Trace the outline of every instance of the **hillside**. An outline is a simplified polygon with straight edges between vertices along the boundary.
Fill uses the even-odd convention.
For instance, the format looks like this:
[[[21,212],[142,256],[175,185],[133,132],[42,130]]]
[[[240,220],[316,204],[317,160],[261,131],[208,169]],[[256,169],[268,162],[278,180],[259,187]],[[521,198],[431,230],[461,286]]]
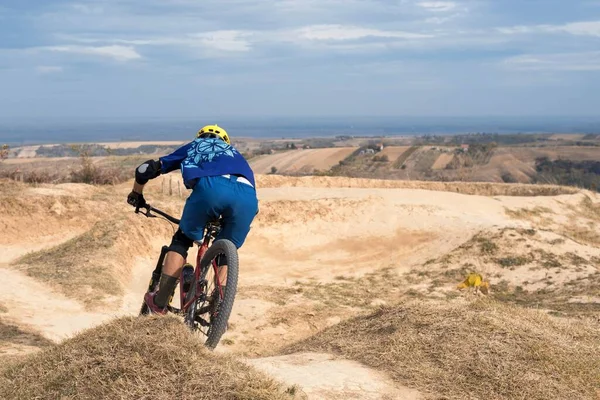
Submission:
[[[198,338],[192,336],[180,322],[173,318],[160,319],[154,318],[135,319],[124,318],[88,331],[49,349],[27,357],[4,368],[0,374],[0,399],[138,399],[145,398],[164,399],[176,397],[183,399],[241,399],[284,400],[294,398],[284,393],[286,388],[280,387],[268,377],[229,357],[215,355],[204,348]]]
[[[322,138],[265,140],[239,138],[235,143],[239,151],[243,153],[256,173],[295,176],[340,176],[371,179],[455,182],[534,183],[567,185],[596,190],[600,184],[600,142],[595,135],[500,135],[488,134],[402,138],[398,137],[382,138]],[[8,159],[0,162],[0,177],[34,183],[81,182],[99,184],[117,184],[131,178],[131,169],[148,158],[156,158],[172,151],[178,144],[174,142],[123,142],[79,145],[54,145],[18,147],[10,150]]]
[[[357,149],[349,146],[341,148],[307,149],[292,150],[285,152],[260,156],[250,160],[250,164],[254,171],[259,174],[266,174],[271,172],[274,167],[276,172],[286,174],[311,174],[317,171],[328,171]]]
[[[536,160],[545,157],[550,160],[595,161],[600,159],[600,147],[559,146],[515,147],[496,147],[481,151],[472,146],[464,152],[460,147],[440,146],[390,146],[375,154],[367,154],[350,157],[342,161],[340,165],[332,168],[329,174],[353,177],[410,180],[458,181],[481,182],[510,182],[531,183],[537,179]]]
[[[545,368],[565,367],[552,385],[543,380],[527,389],[531,398],[543,398],[548,386],[574,398],[595,398],[590,393],[600,388],[573,358],[596,364],[597,358],[581,354],[600,342],[590,331],[600,332],[600,195],[570,187],[542,185],[374,180],[343,177],[293,177],[263,175],[257,176],[260,209],[247,242],[241,250],[240,285],[229,327],[216,352],[227,353],[257,367],[283,383],[284,389],[298,385],[309,398],[439,398],[518,398],[518,385],[507,388],[513,370],[531,368],[534,378]],[[163,220],[149,220],[135,214],[125,201],[131,182],[113,186],[31,184],[3,181],[0,185],[0,255],[0,358],[14,360],[22,366],[2,372],[5,380],[27,367],[39,375],[80,342],[93,354],[86,362],[102,362],[103,342],[92,338],[151,323],[127,318],[136,315],[160,246],[168,242],[175,228]],[[378,311],[390,316],[396,326],[392,346],[405,346],[412,339],[404,331],[420,336],[429,331],[439,347],[417,348],[420,360],[446,366],[442,372],[436,369],[411,370],[400,376],[371,361],[379,356],[361,347],[366,341],[349,346],[337,346],[338,334],[353,324],[366,330],[379,328]],[[146,198],[153,204],[175,214],[183,208],[183,198],[164,190],[170,177],[162,177],[148,184]],[[492,283],[488,301],[481,302],[480,295],[456,290],[456,285],[470,272],[480,273]],[[486,343],[479,353],[455,350],[472,337],[484,339],[491,327],[507,344],[518,343],[516,350],[500,347],[501,343]],[[471,393],[457,387],[469,373],[500,383],[498,388],[486,384]],[[517,356],[535,346],[538,337],[542,359]],[[116,339],[123,359],[134,357],[126,342]],[[402,372],[411,359],[397,358],[388,362]],[[580,375],[587,379],[569,392],[566,387]],[[578,348],[571,356],[564,353],[565,346]],[[466,315],[468,321],[462,325],[454,315]],[[573,335],[566,338],[566,325],[573,326]],[[507,357],[503,364],[490,354]],[[375,346],[372,351],[396,352]],[[79,337],[77,332],[97,326]],[[479,364],[470,366],[474,356]]]
[[[543,312],[526,310],[484,300],[454,304],[413,302],[402,306],[382,308],[369,315],[349,320],[324,331],[309,339],[287,348],[285,352],[316,351],[332,352],[386,372],[396,383],[418,389],[430,398],[465,399],[576,399],[593,399],[598,397],[600,374],[600,355],[597,351],[600,337],[597,324],[552,319]]]

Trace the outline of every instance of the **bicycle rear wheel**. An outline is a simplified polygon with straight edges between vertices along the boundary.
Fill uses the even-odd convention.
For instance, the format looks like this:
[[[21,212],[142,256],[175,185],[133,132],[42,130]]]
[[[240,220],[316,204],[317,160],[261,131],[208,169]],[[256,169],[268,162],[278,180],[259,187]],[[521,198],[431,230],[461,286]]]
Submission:
[[[207,337],[205,344],[209,349],[214,349],[227,329],[227,324],[232,310],[237,288],[239,268],[237,249],[231,241],[222,239],[214,242],[201,260],[199,268],[201,268],[200,281],[190,289],[186,297],[186,303],[196,296],[196,291],[201,290],[199,298],[190,305],[185,315],[185,322],[192,331],[199,331]],[[221,268],[217,264],[217,257],[225,257],[227,268],[227,277],[226,284],[217,282],[218,274]]]

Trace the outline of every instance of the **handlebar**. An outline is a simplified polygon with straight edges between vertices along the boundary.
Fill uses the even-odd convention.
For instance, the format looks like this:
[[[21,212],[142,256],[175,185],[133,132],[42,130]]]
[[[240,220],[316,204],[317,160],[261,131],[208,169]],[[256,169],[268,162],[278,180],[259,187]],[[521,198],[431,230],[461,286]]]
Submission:
[[[153,212],[163,217],[169,221],[173,223],[178,225],[180,224],[180,220],[176,218],[173,217],[165,212],[160,210],[153,207],[148,204],[147,204],[143,206],[137,206],[135,210],[135,213],[140,213],[144,215],[149,218],[153,218],[157,217],[150,212]],[[141,209],[145,209],[147,211],[141,211]]]

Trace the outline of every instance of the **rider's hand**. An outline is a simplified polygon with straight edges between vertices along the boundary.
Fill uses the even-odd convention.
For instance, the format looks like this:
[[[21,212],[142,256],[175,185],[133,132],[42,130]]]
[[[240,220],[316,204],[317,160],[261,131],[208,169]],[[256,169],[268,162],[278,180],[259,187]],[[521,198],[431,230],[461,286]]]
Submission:
[[[142,208],[140,207],[145,207],[147,204],[144,198],[143,194],[133,191],[131,192],[130,192],[127,198],[127,203],[135,207]]]

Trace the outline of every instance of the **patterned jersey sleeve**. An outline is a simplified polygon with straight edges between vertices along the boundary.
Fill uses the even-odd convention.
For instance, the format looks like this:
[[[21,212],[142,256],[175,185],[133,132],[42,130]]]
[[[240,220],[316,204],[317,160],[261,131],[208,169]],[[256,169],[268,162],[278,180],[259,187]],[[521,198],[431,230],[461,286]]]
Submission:
[[[193,142],[191,142],[181,147],[174,152],[164,157],[160,157],[162,173],[167,173],[175,170],[180,168],[182,161],[184,161],[188,155],[189,150]]]

